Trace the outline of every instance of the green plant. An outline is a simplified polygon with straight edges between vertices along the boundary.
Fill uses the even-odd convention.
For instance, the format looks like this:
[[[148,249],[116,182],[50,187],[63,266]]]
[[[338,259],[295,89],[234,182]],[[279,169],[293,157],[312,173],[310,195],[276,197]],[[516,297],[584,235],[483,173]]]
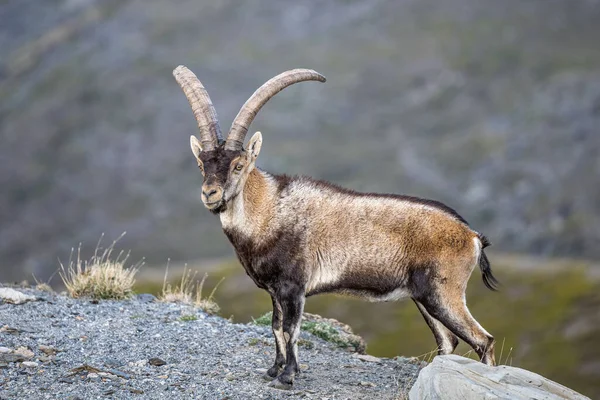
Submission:
[[[341,342],[341,338],[339,332],[333,327],[327,323],[307,321],[301,324],[301,329],[310,333],[326,341],[338,344],[342,343]]]
[[[260,326],[271,326],[272,322],[272,312],[268,312],[263,315],[257,318],[256,319],[252,318],[254,324]]]
[[[328,342],[333,343],[342,348],[353,346],[358,348],[360,343],[343,335],[333,326],[326,322],[304,321],[301,325],[301,330],[308,332]],[[264,326],[271,326],[272,318],[272,312],[268,312],[257,318],[252,318],[255,325]],[[313,346],[312,342],[304,341],[303,344],[307,346],[305,347],[312,348]],[[301,344],[300,339],[298,344]]]
[[[301,346],[307,349],[312,349],[314,348],[314,344],[312,341],[300,338],[297,343],[299,347],[300,346]]]

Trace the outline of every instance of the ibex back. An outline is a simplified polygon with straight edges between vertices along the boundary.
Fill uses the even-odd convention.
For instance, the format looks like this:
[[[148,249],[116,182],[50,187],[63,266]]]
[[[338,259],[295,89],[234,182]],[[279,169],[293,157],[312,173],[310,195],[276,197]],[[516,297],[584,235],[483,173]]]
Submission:
[[[258,132],[243,146],[248,127],[259,110],[270,98],[289,85],[308,80],[324,82],[325,78],[313,70],[299,69],[285,72],[268,81],[253,94],[239,112],[226,139],[221,134],[216,112],[204,87],[194,74],[183,65],[174,70],[174,75],[189,101],[200,128],[200,140],[191,135],[191,148],[204,178],[201,197],[204,204],[211,212],[218,215],[225,233],[234,247],[241,263],[255,284],[269,293],[273,304],[272,327],[276,344],[275,364],[267,371],[274,387],[290,388],[298,371],[297,342],[305,300],[310,295],[335,292],[359,296],[372,301],[389,301],[409,297],[414,301],[434,334],[440,354],[452,354],[460,338],[472,346],[484,363],[494,365],[494,339],[471,315],[464,300],[468,280],[475,266],[479,265],[485,285],[492,290],[497,283],[483,249],[490,244],[485,237],[472,229],[455,211],[439,202],[407,196],[359,193],[310,178],[270,174],[254,166],[262,145],[262,134]]]

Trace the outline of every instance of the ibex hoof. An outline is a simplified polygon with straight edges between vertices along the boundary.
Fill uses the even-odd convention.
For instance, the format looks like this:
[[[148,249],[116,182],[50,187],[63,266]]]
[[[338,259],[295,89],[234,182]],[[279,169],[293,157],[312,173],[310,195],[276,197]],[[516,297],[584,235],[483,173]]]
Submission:
[[[282,369],[281,367],[274,365],[266,371],[263,375],[263,379],[270,382],[274,378],[278,376]]]
[[[291,390],[293,386],[293,383],[286,383],[279,380],[279,378],[277,378],[273,380],[267,385],[270,387],[282,390]]]

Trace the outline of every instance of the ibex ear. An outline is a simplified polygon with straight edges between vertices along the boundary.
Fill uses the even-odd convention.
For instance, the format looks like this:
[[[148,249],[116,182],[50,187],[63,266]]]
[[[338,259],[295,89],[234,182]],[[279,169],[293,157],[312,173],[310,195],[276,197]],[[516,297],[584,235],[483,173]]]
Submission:
[[[198,159],[200,158],[200,154],[202,151],[202,147],[200,142],[194,135],[190,136],[190,143],[191,149],[195,157]]]
[[[248,143],[247,146],[246,150],[253,162],[256,158],[257,158],[260,152],[262,144],[262,136],[261,132],[256,132],[251,138]]]

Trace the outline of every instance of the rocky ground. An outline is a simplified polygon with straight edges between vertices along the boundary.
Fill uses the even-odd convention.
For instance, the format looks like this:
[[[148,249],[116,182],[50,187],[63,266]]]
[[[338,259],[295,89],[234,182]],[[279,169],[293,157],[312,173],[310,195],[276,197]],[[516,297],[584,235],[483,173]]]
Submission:
[[[600,193],[599,176],[600,130],[600,1],[528,0],[404,0],[334,1],[140,0],[18,0],[0,2],[0,281],[49,278],[57,267],[55,259],[68,259],[71,248],[83,242],[86,259],[103,231],[109,241],[128,231],[119,246],[132,250],[132,261],[145,257],[150,264],[232,256],[231,248],[217,220],[199,204],[201,178],[189,149],[189,136],[198,130],[188,104],[171,73],[178,64],[188,65],[207,87],[225,132],[244,101],[267,79],[290,68],[312,68],[327,76],[327,84],[299,84],[280,93],[258,115],[249,132],[262,131],[265,142],[257,165],[274,173],[309,175],[361,191],[417,195],[443,201],[463,215],[477,230],[489,237],[497,251],[600,260]]]
[[[269,328],[252,324],[234,324],[218,316],[212,316],[186,305],[159,303],[150,295],[139,295],[132,300],[111,301],[76,300],[60,295],[28,289],[18,289],[24,293],[36,296],[37,300],[19,304],[0,303],[0,399],[26,398],[31,399],[152,398],[252,399],[311,398],[324,399],[401,398],[407,394],[419,371],[419,363],[409,359],[381,359],[351,353],[303,331],[300,354],[303,371],[291,392],[269,388],[261,376],[274,357],[272,336]]]

